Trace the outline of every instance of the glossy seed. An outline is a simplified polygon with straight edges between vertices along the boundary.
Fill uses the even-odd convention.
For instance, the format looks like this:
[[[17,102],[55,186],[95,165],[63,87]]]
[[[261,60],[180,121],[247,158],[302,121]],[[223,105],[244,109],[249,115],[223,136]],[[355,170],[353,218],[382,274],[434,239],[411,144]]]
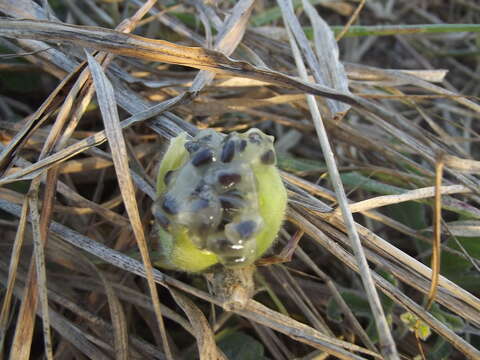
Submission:
[[[156,211],[154,214],[154,216],[158,223],[166,230],[170,224],[170,220],[161,212],[160,211]]]
[[[262,154],[261,158],[261,162],[266,165],[271,165],[275,163],[275,155],[273,151],[274,150],[269,150]]]
[[[243,256],[226,256],[222,258],[224,264],[228,266],[232,266],[243,265],[248,260],[247,257]]]
[[[207,164],[212,162],[214,158],[213,155],[214,155],[212,150],[207,148],[199,151],[194,155],[191,161],[193,166],[197,167],[203,165]]]
[[[239,199],[243,199],[244,197],[241,191],[237,189],[230,189],[224,193],[224,195],[237,198]]]
[[[200,238],[205,239],[211,231],[212,230],[211,225],[210,223],[202,222],[204,223],[197,224],[196,229],[197,234]]]
[[[259,134],[254,132],[254,133],[249,134],[248,139],[249,137],[249,142],[253,144],[257,144],[257,145],[261,144],[262,139],[260,135]]]
[[[226,219],[225,216],[223,216],[221,221],[217,228],[218,231],[223,232],[225,230],[225,226],[229,223],[229,220]]]
[[[171,182],[174,172],[173,170],[170,170],[166,172],[164,178],[164,183],[167,185]]]
[[[229,196],[220,196],[219,198],[221,205],[224,210],[233,210],[241,208],[244,204],[243,200],[237,197]]]
[[[237,173],[236,173],[223,172],[218,175],[218,182],[223,186],[227,188],[231,187],[237,184],[241,181],[241,175]]]
[[[164,214],[159,205],[159,201],[155,201],[152,207],[152,212],[153,216],[160,226],[161,225],[165,230],[170,225],[170,221],[166,215]]]
[[[247,141],[245,140],[241,140],[239,146],[239,151],[242,152],[244,151],[247,145]]]
[[[231,243],[228,239],[222,238],[218,239],[215,239],[215,240],[211,246],[210,246],[212,251],[219,252],[223,252],[228,251],[231,247]]]
[[[223,146],[221,154],[221,161],[225,163],[231,162],[233,159],[235,152],[235,142],[231,140],[228,140]]]
[[[170,195],[166,194],[164,198],[162,203],[162,207],[164,211],[168,213],[168,214],[175,215],[178,213],[178,205],[174,198]]]
[[[255,221],[251,220],[240,222],[235,228],[241,239],[246,239],[250,238],[253,234],[256,228],[256,224]]]
[[[194,141],[187,141],[184,145],[185,149],[191,154],[199,150],[200,146],[200,145],[198,142]]]

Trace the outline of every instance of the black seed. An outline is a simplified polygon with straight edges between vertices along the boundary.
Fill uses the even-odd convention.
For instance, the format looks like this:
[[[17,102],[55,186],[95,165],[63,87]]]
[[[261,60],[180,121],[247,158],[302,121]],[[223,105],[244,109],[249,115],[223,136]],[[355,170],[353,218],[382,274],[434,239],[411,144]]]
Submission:
[[[178,213],[178,206],[175,200],[172,196],[167,194],[164,198],[162,203],[162,207],[164,211],[168,213],[168,214],[175,215]]]
[[[260,134],[256,133],[252,133],[248,135],[249,139],[249,142],[253,144],[257,144],[257,145],[261,144],[262,140],[262,138]]]
[[[158,212],[154,213],[154,216],[158,223],[166,230],[170,224],[170,220],[162,213],[157,211]]]
[[[235,152],[235,142],[232,140],[228,140],[224,145],[222,149],[221,156],[221,161],[225,163],[231,162],[233,159]]]
[[[173,174],[174,174],[174,170],[170,170],[166,172],[164,176],[164,183],[167,185],[171,182]]]
[[[231,242],[227,239],[222,238],[220,239],[215,239],[215,241],[213,245],[211,250],[215,251],[216,252],[224,252],[230,249],[231,247]]]
[[[255,221],[251,220],[240,222],[235,228],[241,239],[246,239],[250,238],[253,234],[256,228],[256,224]]]
[[[223,194],[232,197],[238,198],[239,199],[243,199],[243,197],[242,192],[237,189],[231,189],[227,191]]]
[[[211,224],[209,223],[204,222],[197,225],[197,234],[202,238],[204,238],[208,236],[212,229],[211,228]]]
[[[247,141],[245,140],[241,140],[239,146],[240,153],[241,151],[242,153],[245,149],[247,145]]]
[[[218,182],[223,186],[228,188],[234,185],[239,183],[241,180],[241,175],[237,173],[233,173],[223,172],[218,175]]]
[[[229,222],[225,217],[223,217],[220,223],[217,228],[218,231],[224,231],[225,227]]]
[[[271,165],[275,163],[275,153],[272,151],[274,150],[267,150],[261,157],[261,162],[266,165]]]
[[[185,149],[191,154],[199,150],[200,146],[200,145],[198,142],[194,141],[187,141],[184,145]]]
[[[248,261],[247,257],[238,255],[234,256],[236,255],[230,256],[222,256],[223,262],[226,266],[240,266],[247,262]]]
[[[225,210],[234,210],[243,207],[243,200],[237,197],[229,196],[221,196],[219,197],[221,204],[222,208]]]
[[[168,225],[170,224],[170,220],[168,218],[163,212],[158,205],[159,205],[157,201],[156,200],[154,204],[152,207],[152,212],[153,216],[156,220],[163,228],[167,230]]]
[[[207,148],[208,149],[205,149],[201,150],[194,155],[191,161],[193,165],[197,167],[203,165],[207,164],[213,161],[213,155],[214,155],[212,150]]]

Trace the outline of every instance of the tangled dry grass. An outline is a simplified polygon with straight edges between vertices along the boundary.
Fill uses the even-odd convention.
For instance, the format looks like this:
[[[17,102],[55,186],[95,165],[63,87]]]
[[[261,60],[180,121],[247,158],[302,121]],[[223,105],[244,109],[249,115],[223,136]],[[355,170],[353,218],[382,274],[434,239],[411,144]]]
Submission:
[[[0,320],[0,358],[133,359],[321,359],[331,356],[343,359],[386,358],[480,358],[480,234],[478,138],[478,40],[480,9],[472,0],[451,1],[447,11],[442,2],[378,1],[196,1],[178,2],[89,0],[84,2],[58,1],[0,0],[0,43],[3,56],[0,101],[0,227],[1,231],[0,274],[2,305]],[[155,198],[155,170],[169,139],[185,131],[191,135],[206,127],[229,133],[255,127],[275,136],[279,165],[290,196],[287,220],[270,255],[277,254],[290,238],[303,234],[291,262],[257,267],[255,296],[242,307],[224,311],[224,300],[210,291],[202,276],[153,268],[151,204]]]

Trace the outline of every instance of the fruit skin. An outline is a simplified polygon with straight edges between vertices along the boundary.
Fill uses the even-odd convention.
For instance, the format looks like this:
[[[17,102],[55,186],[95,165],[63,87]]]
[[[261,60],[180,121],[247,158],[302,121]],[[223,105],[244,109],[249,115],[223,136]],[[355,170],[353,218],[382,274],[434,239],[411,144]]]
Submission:
[[[284,220],[287,202],[287,194],[278,170],[275,165],[275,157],[273,151],[273,137],[267,136],[257,129],[251,129],[247,133],[234,135],[238,139],[251,139],[245,147],[246,141],[242,140],[243,150],[247,147],[245,159],[237,161],[238,169],[250,169],[245,171],[253,173],[256,190],[254,202],[257,207],[258,214],[261,218],[261,227],[254,237],[254,249],[246,255],[244,261],[234,265],[224,259],[223,255],[206,248],[200,248],[195,242],[188,227],[179,225],[162,227],[158,226],[158,236],[160,252],[159,258],[155,260],[155,265],[164,268],[194,273],[204,271],[214,265],[221,263],[226,267],[242,267],[250,265],[267,251],[273,243]],[[166,175],[173,170],[182,170],[191,159],[191,155],[185,146],[188,141],[186,133],[182,133],[171,140],[170,144],[160,164],[157,179],[157,194],[158,198],[154,206],[154,212],[161,211],[162,203],[170,185],[166,185],[165,180]],[[228,141],[224,134],[216,133],[212,130],[203,130],[194,138],[198,139],[212,134],[217,137],[222,135],[223,153],[221,148],[212,148],[218,156],[213,158],[213,161],[231,161],[230,146],[225,145]],[[255,142],[259,135],[264,145]],[[174,183],[179,184],[178,178]],[[249,193],[246,197],[252,197]],[[211,166],[206,163],[205,167]]]

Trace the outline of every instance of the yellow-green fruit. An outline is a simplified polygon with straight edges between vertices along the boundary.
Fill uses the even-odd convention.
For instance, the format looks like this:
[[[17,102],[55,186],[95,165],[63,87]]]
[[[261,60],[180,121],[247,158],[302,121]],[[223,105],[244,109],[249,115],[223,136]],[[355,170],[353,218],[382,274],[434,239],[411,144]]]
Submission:
[[[248,266],[265,253],[275,240],[284,218],[287,200],[286,191],[275,164],[276,160],[273,144],[273,137],[266,135],[258,129],[252,129],[242,134],[234,133],[227,135],[209,129],[200,131],[193,140],[187,140],[187,135],[183,133],[172,140],[160,165],[157,181],[157,196],[153,209],[154,215],[159,225],[159,240],[160,256],[155,265],[166,268],[192,272],[200,272],[219,262],[227,267]]]

